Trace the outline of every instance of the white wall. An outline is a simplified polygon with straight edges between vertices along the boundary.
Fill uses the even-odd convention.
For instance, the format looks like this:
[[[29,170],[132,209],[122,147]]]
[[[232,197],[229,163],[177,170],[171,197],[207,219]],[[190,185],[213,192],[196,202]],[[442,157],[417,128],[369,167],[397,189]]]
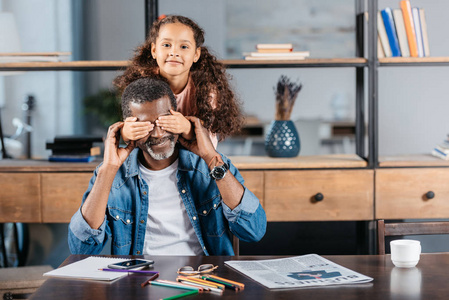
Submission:
[[[45,141],[52,139],[56,135],[69,134],[73,131],[74,123],[73,109],[72,76],[70,72],[27,72],[20,75],[4,77],[5,87],[5,106],[2,112],[2,119],[5,135],[12,135],[16,129],[12,126],[12,119],[16,117],[23,118],[22,104],[27,95],[34,95],[36,100],[36,106],[32,116],[32,124],[35,130],[32,135],[32,154],[36,157],[45,157],[49,154],[45,149]],[[31,52],[71,51],[71,21],[70,0],[2,0],[2,11],[14,12],[21,41],[22,51]]]

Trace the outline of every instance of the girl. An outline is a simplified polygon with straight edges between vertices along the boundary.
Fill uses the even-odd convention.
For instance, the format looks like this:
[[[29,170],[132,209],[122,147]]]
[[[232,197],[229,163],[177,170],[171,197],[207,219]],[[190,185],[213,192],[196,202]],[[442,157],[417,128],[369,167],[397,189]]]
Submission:
[[[142,77],[161,77],[168,82],[177,100],[177,112],[171,110],[171,115],[160,117],[155,124],[165,130],[181,135],[187,139],[191,139],[193,134],[190,122],[182,116],[195,116],[202,120],[204,126],[210,131],[212,141],[216,148],[218,141],[240,130],[243,122],[239,104],[233,92],[230,87],[224,65],[213,56],[204,45],[204,31],[192,20],[184,16],[171,15],[155,21],[152,26],[149,36],[142,46],[138,48],[130,66],[125,71],[123,75],[117,77],[114,82],[121,93],[130,82]],[[145,122],[139,122],[134,118],[127,118],[122,133],[124,140],[137,140],[146,136],[150,130],[150,125]]]

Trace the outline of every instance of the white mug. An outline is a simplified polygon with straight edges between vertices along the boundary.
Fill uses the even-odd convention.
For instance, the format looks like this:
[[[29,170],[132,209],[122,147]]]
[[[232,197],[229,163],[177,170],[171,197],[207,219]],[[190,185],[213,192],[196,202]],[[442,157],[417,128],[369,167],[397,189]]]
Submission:
[[[395,240],[390,242],[391,255],[391,259],[393,263],[396,267],[410,268],[416,266],[420,258],[421,250],[421,246],[420,241],[414,240],[400,239],[402,240]]]

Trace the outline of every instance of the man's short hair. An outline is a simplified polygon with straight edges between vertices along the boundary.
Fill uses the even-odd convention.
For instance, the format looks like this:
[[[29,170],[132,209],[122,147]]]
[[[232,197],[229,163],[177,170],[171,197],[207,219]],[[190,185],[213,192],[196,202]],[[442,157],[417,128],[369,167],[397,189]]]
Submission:
[[[149,78],[141,78],[134,81],[127,86],[124,91],[121,98],[121,105],[123,117],[124,119],[131,116],[130,103],[134,103],[141,104],[147,102],[151,102],[162,98],[166,96],[170,99],[171,105],[173,110],[177,110],[177,106],[176,99],[168,84],[162,80]]]

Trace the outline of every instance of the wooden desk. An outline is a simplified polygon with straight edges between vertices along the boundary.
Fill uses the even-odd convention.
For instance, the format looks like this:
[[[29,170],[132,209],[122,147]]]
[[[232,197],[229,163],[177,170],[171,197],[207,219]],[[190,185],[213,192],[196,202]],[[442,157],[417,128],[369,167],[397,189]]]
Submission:
[[[449,292],[449,272],[449,253],[442,254],[423,254],[417,267],[410,269],[395,268],[391,263],[390,255],[374,256],[324,256],[332,261],[355,271],[374,278],[371,283],[353,285],[284,290],[269,290],[243,275],[224,265],[225,261],[233,259],[268,259],[277,257],[247,256],[233,257],[208,257],[200,256],[196,257],[150,256],[144,256],[155,260],[154,270],[160,271],[160,278],[173,280],[177,276],[176,271],[179,267],[187,265],[195,267],[204,263],[212,263],[220,266],[214,274],[245,283],[245,290],[237,292],[226,289],[222,296],[211,294],[202,294],[185,299],[277,299],[343,299],[347,300],[354,299],[368,300],[373,299],[447,299]],[[90,281],[50,278],[34,294],[33,299],[43,299],[47,300],[58,299],[94,299],[98,300],[151,299],[158,299],[175,294],[172,289],[152,286],[141,288],[140,283],[144,281],[146,277],[130,275],[112,283],[106,283]],[[72,255],[62,265],[76,261],[86,256]]]

